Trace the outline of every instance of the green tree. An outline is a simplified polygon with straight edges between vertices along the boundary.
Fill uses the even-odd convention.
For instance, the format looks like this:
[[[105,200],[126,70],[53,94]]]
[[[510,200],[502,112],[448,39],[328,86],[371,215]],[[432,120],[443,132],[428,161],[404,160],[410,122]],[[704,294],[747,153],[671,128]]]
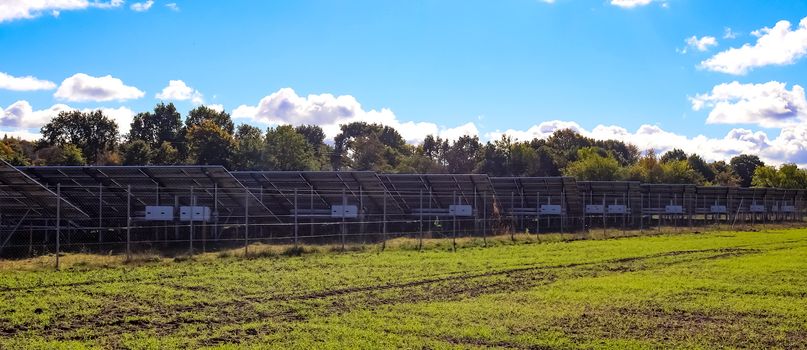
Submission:
[[[82,153],[81,149],[72,144],[67,143],[59,146],[54,146],[43,149],[41,152],[43,156],[42,159],[45,165],[77,166],[86,165],[87,163]]]
[[[15,147],[16,146],[12,143],[6,141],[8,140],[0,141],[0,159],[5,161],[12,165],[17,166],[24,166],[30,164],[29,160],[21,150]]]
[[[187,138],[189,153],[189,158],[192,163],[200,165],[221,165],[225,167],[230,167],[230,162],[232,158],[232,152],[236,147],[236,143],[232,135],[228,133],[211,120],[204,120],[198,125],[192,126],[188,131]]]
[[[148,112],[138,113],[133,119],[128,138],[130,141],[139,140],[145,141],[154,149],[161,147],[163,142],[168,142],[172,144],[179,142],[180,132],[182,128],[181,121],[181,116],[172,102],[168,104],[160,103],[154,107],[153,112]]]
[[[477,166],[481,155],[482,146],[477,136],[464,135],[460,137],[450,145],[445,155],[448,173],[457,174],[465,174],[472,173]]]
[[[663,183],[678,184],[703,184],[704,181],[703,176],[693,169],[690,166],[686,159],[684,160],[679,160],[673,157],[672,159],[661,163],[661,168],[663,172],[663,177],[662,179]]]
[[[41,129],[42,137],[51,145],[62,146],[70,144],[79,148],[85,160],[90,160],[97,162],[101,154],[114,149],[118,141],[118,127],[114,120],[104,115],[102,111],[82,112],[76,110],[61,112]]]
[[[715,173],[711,166],[704,161],[700,156],[696,154],[692,154],[687,158],[687,162],[689,166],[701,175],[705,180],[709,182],[713,182],[715,178]]]
[[[663,154],[660,159],[661,163],[667,163],[673,161],[687,161],[688,156],[683,150],[675,148]]]
[[[752,185],[756,187],[787,188],[785,189],[802,189],[807,188],[807,171],[800,169],[794,164],[783,164],[778,169],[772,166],[758,166],[755,170],[752,180]]]
[[[266,147],[264,153],[264,161],[268,169],[275,170],[310,170],[315,168],[317,164],[314,158],[314,153],[312,148],[304,136],[296,132],[292,126],[288,125],[282,125],[275,128],[268,128],[265,138]]]
[[[754,155],[741,154],[732,158],[730,164],[735,173],[741,180],[740,185],[743,187],[751,187],[753,176],[757,167],[766,165],[759,158],[758,156]]]
[[[578,150],[577,160],[568,164],[564,171],[565,175],[574,177],[579,180],[588,181],[613,181],[622,179],[624,170],[616,159],[609,154],[603,155],[601,149],[593,147],[585,147]]]
[[[200,126],[204,120],[208,120],[212,122],[224,131],[231,135],[235,133],[234,124],[229,113],[223,111],[218,111],[203,105],[190,110],[185,121],[185,129],[188,130],[195,126]]]
[[[153,161],[154,164],[165,165],[169,165],[178,164],[180,159],[178,150],[168,141],[163,141],[158,149],[154,150]]]
[[[154,153],[150,145],[146,141],[140,140],[134,140],[122,145],[122,160],[124,165],[147,165],[151,163]]]
[[[238,170],[258,170],[262,168],[263,152],[266,146],[261,130],[254,126],[242,124],[238,126],[235,138],[238,147],[234,155],[234,168]]]

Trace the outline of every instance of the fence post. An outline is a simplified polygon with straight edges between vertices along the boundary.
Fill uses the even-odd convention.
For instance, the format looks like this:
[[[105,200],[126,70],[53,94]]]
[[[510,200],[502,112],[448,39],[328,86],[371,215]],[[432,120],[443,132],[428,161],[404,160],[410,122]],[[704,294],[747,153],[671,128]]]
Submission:
[[[424,190],[420,189],[419,194],[419,224],[420,228],[419,231],[419,235],[418,250],[421,251],[423,247],[423,238],[424,234],[423,225],[423,191]]]
[[[249,236],[249,190],[245,188],[245,242],[244,250],[245,258],[248,254]]]
[[[295,187],[294,192],[294,247],[297,248],[298,244],[298,191]]]
[[[487,192],[483,192],[483,223],[482,221],[483,227],[483,242],[485,247],[487,247],[487,196]]]
[[[127,224],[126,231],[127,229],[126,237],[127,241],[126,248],[126,254],[127,260],[131,260],[131,246],[130,248],[131,242],[131,185],[127,185]]]
[[[195,204],[194,197],[194,188],[192,185],[190,188],[190,201],[189,199],[190,207],[190,215],[189,220],[190,218],[189,235],[189,255],[192,256],[193,254],[193,247],[194,225],[194,208]]]
[[[345,221],[346,221],[344,209],[347,205],[347,202],[346,191],[343,187],[342,192],[342,203],[341,222],[341,229],[340,227],[341,235],[341,248],[343,252],[345,251],[346,229],[346,225]]]
[[[382,235],[383,233],[382,242],[382,251],[384,251],[386,246],[387,234],[387,200],[386,191],[384,191],[383,194],[383,221],[382,226],[383,224]]]
[[[56,219],[56,255],[55,266],[56,270],[59,270],[60,256],[59,258],[60,250],[60,237],[61,215],[61,200],[62,202],[61,193],[61,187],[60,183],[57,183],[57,196]]]
[[[103,225],[102,221],[103,215],[103,184],[99,184],[99,201],[98,206],[99,204],[98,215],[98,235],[99,243],[103,243]]]
[[[457,224],[457,219],[456,212],[453,216],[452,214],[453,221],[452,226],[452,251],[456,252],[456,244]],[[454,204],[457,204],[457,200],[456,191],[454,191],[453,194],[453,200]]]

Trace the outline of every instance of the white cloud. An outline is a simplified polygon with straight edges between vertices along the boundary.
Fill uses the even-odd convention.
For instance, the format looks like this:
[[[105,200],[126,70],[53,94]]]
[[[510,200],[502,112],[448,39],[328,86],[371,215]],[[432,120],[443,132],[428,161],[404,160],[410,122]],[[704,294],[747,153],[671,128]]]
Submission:
[[[772,164],[781,164],[787,162],[793,162],[807,167],[807,125],[802,124],[782,129],[778,137],[771,140],[765,132],[737,128],[730,131],[722,138],[712,138],[701,135],[689,137],[664,130],[658,126],[645,124],[632,132],[620,126],[610,125],[599,125],[590,130],[584,129],[574,122],[554,120],[541,123],[523,131],[516,130],[498,131],[486,134],[487,139],[498,139],[504,132],[517,140],[526,141],[534,138],[545,139],[557,130],[570,128],[585,136],[600,140],[618,140],[636,145],[642,151],[653,149],[659,154],[675,148],[683,149],[686,153],[697,153],[709,161],[728,160],[732,157],[743,153],[759,155],[765,162]]]
[[[298,96],[292,88],[283,88],[261,99],[256,106],[242,105],[234,109],[232,114],[234,118],[249,119],[270,125],[289,124],[295,125],[308,124],[320,125],[328,138],[332,138],[339,133],[339,125],[357,121],[362,121],[370,123],[378,123],[392,127],[399,131],[403,138],[411,143],[420,143],[427,134],[437,135],[454,139],[465,133],[479,134],[473,122],[456,127],[442,127],[430,122],[401,122],[391,110],[385,108],[380,110],[365,110],[355,98],[349,95],[335,96],[331,94],[309,95],[305,97]]]
[[[708,51],[710,47],[719,45],[716,38],[711,36],[704,36],[700,38],[693,36],[686,39],[685,41],[687,45],[683,50],[682,53],[686,53],[688,49],[692,48],[698,51],[703,52]]]
[[[100,8],[104,9],[120,7],[125,2],[122,0],[100,1],[78,0],[4,0],[0,2],[0,23],[14,20],[35,18],[47,13],[51,14],[55,17],[59,15],[61,11],[70,10],[79,10],[89,8]]]
[[[27,139],[34,139],[39,138],[39,134],[30,130],[40,128],[49,122],[53,117],[57,116],[60,112],[67,111],[78,110],[65,104],[56,104],[44,110],[34,110],[29,102],[24,100],[20,100],[13,103],[4,109],[0,115],[0,134],[29,134],[36,137],[23,137]],[[135,113],[127,107],[121,107],[117,108],[89,108],[81,109],[82,112],[88,112],[100,109],[106,116],[116,121],[119,127],[120,133],[128,133],[133,117]]]
[[[170,80],[168,85],[159,93],[155,95],[156,98],[166,100],[175,100],[179,101],[190,100],[197,105],[204,103],[203,95],[197,90],[190,87],[182,80]]]
[[[153,0],[149,0],[144,2],[133,3],[130,7],[131,10],[138,12],[143,12],[147,11],[153,6],[154,2]]]
[[[617,6],[623,8],[631,8],[648,5],[654,0],[611,0],[611,5]]]
[[[732,28],[728,27],[726,27],[725,26],[724,31],[723,39],[734,39],[738,36],[740,35],[740,34],[733,31]]]
[[[101,102],[102,101],[111,101],[115,100],[120,101],[139,98],[144,96],[144,92],[134,87],[127,86],[119,79],[109,75],[101,77],[93,77],[83,73],[77,73],[63,81],[53,96],[58,99],[76,102],[91,101]]]
[[[755,68],[771,65],[786,65],[791,64],[807,54],[807,16],[801,20],[797,29],[792,30],[790,21],[778,21],[773,28],[764,28],[751,33],[759,38],[754,45],[747,43],[739,48],[731,48],[717,54],[701,63],[701,67],[713,71],[736,75],[743,75]]]
[[[180,10],[179,6],[175,3],[169,3],[165,5],[168,9],[175,11],[179,11]]]
[[[49,90],[56,88],[56,86],[53,82],[36,78],[32,76],[15,77],[3,72],[0,72],[0,89],[19,91]]]
[[[698,111],[704,108],[712,108],[706,122],[712,124],[755,124],[765,127],[782,127],[807,122],[807,101],[804,88],[795,84],[792,89],[788,90],[786,84],[774,81],[761,84],[743,84],[736,82],[726,83],[715,86],[710,93],[699,94],[694,97],[690,98],[693,110]]]

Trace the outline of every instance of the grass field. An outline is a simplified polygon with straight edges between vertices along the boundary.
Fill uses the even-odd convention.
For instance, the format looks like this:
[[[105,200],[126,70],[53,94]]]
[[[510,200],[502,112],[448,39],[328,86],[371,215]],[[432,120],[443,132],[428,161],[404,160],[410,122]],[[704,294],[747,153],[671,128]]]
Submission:
[[[8,263],[0,269],[0,348],[130,348],[134,349],[199,348],[476,348],[656,348],[660,347],[707,348],[806,348],[807,338],[807,229],[794,229],[757,232],[722,232],[566,242],[538,243],[530,238],[513,243],[501,238],[488,248],[476,247],[477,241],[462,241],[463,247],[453,254],[445,243],[418,253],[406,242],[391,242],[386,252],[373,247],[351,252],[315,252],[292,257],[267,251],[248,258],[226,254],[210,254],[192,259],[161,259],[127,265],[92,257],[63,257],[68,267],[58,272],[40,268],[35,261]]]

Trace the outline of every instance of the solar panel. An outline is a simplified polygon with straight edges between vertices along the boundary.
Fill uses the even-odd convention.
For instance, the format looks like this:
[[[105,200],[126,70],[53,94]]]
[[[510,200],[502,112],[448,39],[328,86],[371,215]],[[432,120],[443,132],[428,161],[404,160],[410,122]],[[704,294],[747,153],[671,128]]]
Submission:
[[[536,215],[539,205],[561,205],[566,215],[577,216],[581,213],[580,199],[576,179],[569,177],[490,177],[491,182],[496,194],[497,202],[504,213],[514,215]]]
[[[447,211],[450,205],[470,205],[475,208],[481,208],[485,201],[483,196],[487,196],[488,211],[493,205],[493,198],[495,192],[488,176],[480,174],[378,174],[380,178],[395,200],[408,214],[418,214],[423,210],[433,210]]]
[[[248,205],[250,216],[259,216],[274,217],[272,213],[223,167],[219,166],[51,166],[19,167],[22,171],[46,185],[51,189],[60,184],[65,195],[85,211],[96,217],[102,216],[106,219],[121,219],[127,217],[128,192],[131,187],[131,200],[133,211],[142,211],[145,206],[158,205],[176,206],[187,205],[207,206],[218,212],[220,218],[228,219],[232,217],[243,216]]]
[[[56,208],[58,204],[58,198],[57,194],[30,177],[4,161],[0,160],[0,213],[7,216],[17,214],[22,215],[30,210],[33,214],[42,218],[56,219]],[[65,219],[87,217],[87,214],[64,198],[63,197],[60,212]]]
[[[291,216],[296,208],[298,214],[304,216],[330,216],[332,206],[346,204],[360,207],[360,215],[368,215],[379,214],[384,210],[384,201],[387,197],[387,212],[391,214],[400,213],[402,209],[392,199],[388,191],[375,172],[363,171],[340,171],[332,172],[310,171],[237,171],[232,173],[234,177],[240,181],[254,193],[268,203],[275,212]]]

